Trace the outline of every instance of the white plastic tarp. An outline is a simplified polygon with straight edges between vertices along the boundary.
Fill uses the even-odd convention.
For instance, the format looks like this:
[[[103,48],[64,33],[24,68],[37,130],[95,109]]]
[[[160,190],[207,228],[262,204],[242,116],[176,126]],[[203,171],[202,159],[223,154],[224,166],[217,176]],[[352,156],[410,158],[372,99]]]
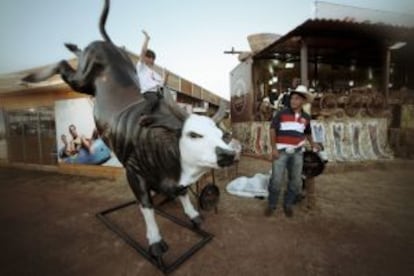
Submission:
[[[255,197],[264,198],[268,197],[268,186],[270,175],[268,174],[257,173],[252,177],[244,177],[246,176],[239,177],[233,180],[228,184],[226,188],[227,192],[233,195],[238,195],[236,196],[255,198]]]

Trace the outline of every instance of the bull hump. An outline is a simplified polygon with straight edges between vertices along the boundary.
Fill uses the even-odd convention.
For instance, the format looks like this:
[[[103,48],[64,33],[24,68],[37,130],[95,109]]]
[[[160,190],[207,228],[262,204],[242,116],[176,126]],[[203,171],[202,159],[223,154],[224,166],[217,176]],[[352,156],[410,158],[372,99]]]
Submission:
[[[145,179],[156,179],[160,180],[164,178],[171,178],[178,181],[181,171],[178,137],[177,132],[161,127],[153,127],[149,128],[140,126],[137,122],[139,116],[133,112],[126,112],[126,114],[120,117],[112,130],[112,139],[115,153],[120,161],[126,168],[130,167]]]
[[[112,118],[110,130],[111,144],[116,155],[124,167],[132,169],[144,178],[160,180],[166,178],[170,178],[178,181],[181,173],[181,168],[179,148],[179,139],[181,130],[184,122],[171,113],[166,103],[161,100],[159,110],[155,111],[153,115],[155,119],[154,123],[148,127],[140,126],[139,121],[145,101],[140,101],[131,104],[125,108]]]

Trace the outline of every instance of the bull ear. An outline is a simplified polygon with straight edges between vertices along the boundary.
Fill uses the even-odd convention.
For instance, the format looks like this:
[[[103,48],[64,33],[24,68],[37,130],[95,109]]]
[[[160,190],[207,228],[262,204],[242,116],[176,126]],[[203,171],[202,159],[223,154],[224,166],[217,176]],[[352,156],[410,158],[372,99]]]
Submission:
[[[72,52],[79,58],[82,51],[80,50],[76,44],[68,43],[64,43],[65,47]]]
[[[170,108],[171,112],[181,120],[183,121],[187,119],[189,115],[185,110],[177,105],[172,96],[171,92],[167,86],[164,86],[163,89],[163,94],[164,100],[168,107]]]
[[[219,123],[224,117],[226,113],[226,102],[223,100],[221,100],[220,103],[219,108],[215,115],[212,118],[215,123]]]

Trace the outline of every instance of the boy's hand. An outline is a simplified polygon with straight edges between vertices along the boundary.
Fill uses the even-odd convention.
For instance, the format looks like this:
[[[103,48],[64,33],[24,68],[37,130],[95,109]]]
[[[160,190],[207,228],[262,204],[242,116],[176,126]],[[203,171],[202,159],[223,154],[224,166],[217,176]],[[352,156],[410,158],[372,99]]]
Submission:
[[[147,40],[151,39],[150,38],[150,36],[148,34],[145,30],[142,30],[142,32]]]
[[[272,157],[271,155],[272,159],[273,160],[277,160],[279,157],[279,151],[275,148],[273,148],[272,153]]]
[[[321,147],[319,143],[312,143],[311,146],[313,151],[317,152],[321,151]]]
[[[167,84],[168,80],[170,74],[169,71],[166,71],[165,73],[163,85],[165,86]]]

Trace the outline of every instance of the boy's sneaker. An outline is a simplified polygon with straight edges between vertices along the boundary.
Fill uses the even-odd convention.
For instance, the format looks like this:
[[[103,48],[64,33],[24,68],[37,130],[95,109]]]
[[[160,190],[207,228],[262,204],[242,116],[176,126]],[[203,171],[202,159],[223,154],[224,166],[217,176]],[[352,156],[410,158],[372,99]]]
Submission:
[[[276,208],[267,207],[265,211],[265,216],[269,217],[273,215],[275,212]]]
[[[285,212],[286,217],[293,217],[293,210],[292,206],[286,206],[286,204],[283,208],[284,210],[284,214]]]

